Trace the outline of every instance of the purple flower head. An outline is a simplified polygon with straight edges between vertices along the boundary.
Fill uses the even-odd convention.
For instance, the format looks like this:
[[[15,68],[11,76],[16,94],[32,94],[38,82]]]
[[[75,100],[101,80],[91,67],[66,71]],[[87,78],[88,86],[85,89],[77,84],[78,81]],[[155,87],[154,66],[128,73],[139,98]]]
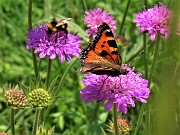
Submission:
[[[114,16],[109,15],[111,14],[107,12],[103,12],[102,9],[98,8],[96,8],[96,9],[88,11],[85,11],[84,21],[87,26],[90,29],[86,30],[86,33],[90,36],[91,36],[95,37],[99,26],[104,22],[108,24],[110,27],[113,33],[114,33],[115,29],[116,31],[116,25],[115,27],[116,22],[113,17]]]
[[[135,108],[135,104],[134,99],[135,99],[141,102],[146,103],[146,99],[147,99],[150,93],[150,89],[148,87],[148,80],[141,78],[142,74],[136,74],[133,72],[135,68],[130,69],[129,67],[125,66],[124,67],[129,71],[126,75],[122,75],[115,77],[113,77],[105,75],[85,74],[85,78],[83,79],[83,83],[86,87],[80,91],[82,100],[86,103],[88,103],[91,101],[96,101],[100,102],[105,103],[105,109],[107,110],[111,110],[114,103],[117,104],[117,110],[118,112],[122,112],[126,114],[128,110],[127,108],[129,104],[130,105]]]
[[[166,7],[162,5],[155,5],[154,7],[147,10],[145,10],[136,14],[136,19],[132,22],[136,23],[136,26],[140,26],[139,32],[148,32],[150,35],[150,39],[154,41],[157,34],[161,34],[166,39],[168,39],[170,33],[170,29],[169,25],[172,17],[172,11],[171,11]]]
[[[64,62],[65,60],[66,59],[70,61],[72,60],[71,55],[73,55],[77,57],[79,57],[81,41],[79,36],[76,36],[72,34],[67,34],[67,39],[64,31],[62,31],[50,34],[51,35],[47,34],[47,25],[41,25],[43,26],[38,26],[34,29],[29,30],[29,33],[25,35],[29,38],[29,39],[25,41],[27,44],[26,48],[29,49],[35,49],[34,52],[34,53],[38,53],[39,51],[39,56],[40,58],[44,58],[46,55],[51,59],[55,59],[57,54],[58,55],[61,62]]]

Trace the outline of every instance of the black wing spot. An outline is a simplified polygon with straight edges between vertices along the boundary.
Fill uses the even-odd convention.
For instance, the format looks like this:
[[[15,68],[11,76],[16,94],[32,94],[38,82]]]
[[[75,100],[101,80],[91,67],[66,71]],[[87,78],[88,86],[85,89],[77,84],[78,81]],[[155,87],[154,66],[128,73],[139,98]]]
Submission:
[[[106,51],[104,49],[100,54],[101,56],[105,56],[110,54]]]
[[[105,45],[103,44],[101,45],[102,49]]]
[[[109,40],[107,41],[110,47],[117,48],[117,45],[115,40]]]
[[[104,34],[108,37],[113,37],[113,34],[111,30],[109,29],[105,31],[107,32]]]
[[[116,51],[112,51],[111,53],[112,55],[117,54],[119,53]]]

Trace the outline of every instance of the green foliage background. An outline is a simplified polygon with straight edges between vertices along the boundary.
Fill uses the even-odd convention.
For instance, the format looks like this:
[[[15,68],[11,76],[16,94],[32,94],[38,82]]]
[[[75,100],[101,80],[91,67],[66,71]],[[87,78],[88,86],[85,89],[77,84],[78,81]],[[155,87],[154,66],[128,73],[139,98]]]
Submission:
[[[29,78],[34,77],[34,73],[31,52],[25,48],[25,35],[28,31],[28,1],[20,0],[0,0],[0,31],[0,83],[4,86],[8,87],[9,84],[16,85],[19,81],[27,86],[29,85]],[[80,98],[79,92],[84,86],[80,83],[83,77],[82,73],[77,72],[77,69],[81,66],[79,60],[77,60],[69,72],[64,81],[63,85],[59,91],[58,96],[52,104],[52,108],[45,120],[45,124],[49,129],[55,124],[55,134],[72,135],[97,135],[102,134],[102,129],[106,128],[105,124],[110,120],[112,116],[111,112],[105,111],[101,103],[99,113],[94,114],[94,108],[98,106],[95,102],[86,105]],[[169,105],[167,101],[172,101],[171,108],[171,112],[164,115],[168,118],[170,114],[177,117],[178,121],[173,119],[174,121],[167,119],[167,123],[169,122],[173,123],[171,129],[174,131],[164,132],[164,135],[167,133],[174,135],[180,131],[178,123],[180,119],[179,99],[180,91],[179,93],[180,81],[179,76],[180,72],[179,67],[180,54],[179,47],[179,38],[176,36],[171,36],[169,41],[162,41],[161,52],[159,55],[154,78],[151,90],[157,92],[152,94],[153,96],[150,107],[158,107],[150,113],[157,117],[154,121],[158,120],[159,116],[161,116],[161,110],[156,109],[163,104],[164,106]],[[85,33],[86,28],[83,21],[85,9],[92,9],[99,7],[111,13],[117,22],[116,26],[117,28],[116,33],[118,35],[127,3],[125,0],[116,0],[112,1],[106,0],[68,0],[64,1],[56,0],[33,0],[32,22],[34,27],[38,24],[49,22],[53,17],[60,18],[73,18],[73,21],[69,24],[72,32],[77,33],[82,39],[82,48],[87,45],[88,40]],[[131,0],[123,29],[123,35],[129,42],[121,48],[121,52],[123,63],[128,63],[132,66],[136,66],[136,72],[140,72],[144,75],[143,55],[141,53],[143,50],[143,35],[138,33],[138,29],[132,21],[135,19],[135,14],[143,9],[144,9],[144,1],[135,0]],[[16,129],[18,133],[24,135],[24,134],[29,135],[30,133],[34,116],[34,111],[27,109],[17,111],[16,120]],[[9,118],[10,110],[4,101],[3,96],[0,96],[0,133],[8,129],[9,123]],[[53,61],[51,74],[52,74],[51,80],[58,75],[62,76],[70,62],[60,63],[57,57],[57,59]],[[130,120],[135,127],[137,120],[141,104],[137,102],[135,108],[129,108],[128,114],[121,116]],[[47,58],[40,60],[38,58],[38,63],[40,63],[41,75],[45,81],[46,76],[48,59]],[[179,14],[178,5],[178,0],[164,1],[165,5],[170,3],[170,7],[177,13],[175,21],[176,23]],[[153,56],[154,42],[148,41],[148,55],[149,63],[151,63]],[[153,127],[153,134],[162,133],[159,129],[163,128],[159,125],[163,124],[163,118],[159,120],[160,124]],[[147,131],[147,123],[143,122],[140,130],[139,135],[145,135]],[[147,0],[147,8],[152,7],[154,4],[160,2],[153,0]],[[170,75],[174,75],[175,82],[168,80],[173,77]],[[0,91],[1,95],[3,95],[3,91],[1,86]],[[165,113],[169,108],[164,107]],[[162,87],[165,93],[165,96],[161,90]],[[168,86],[163,86],[165,81]],[[175,25],[173,25],[174,31],[176,30]],[[150,39],[148,35],[146,39]],[[150,68],[150,64],[148,64],[148,68]],[[172,85],[168,85],[170,81]],[[169,90],[173,92],[169,94]]]

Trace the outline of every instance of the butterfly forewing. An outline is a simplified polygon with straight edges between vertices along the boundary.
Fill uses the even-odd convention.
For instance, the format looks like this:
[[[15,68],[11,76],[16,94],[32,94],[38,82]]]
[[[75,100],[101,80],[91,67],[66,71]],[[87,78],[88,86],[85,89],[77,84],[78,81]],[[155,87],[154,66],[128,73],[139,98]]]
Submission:
[[[118,52],[117,45],[112,32],[109,26],[105,23],[103,23],[98,29],[98,31],[97,35],[92,42],[90,42],[86,48],[82,50],[81,59],[81,64],[82,66],[81,71],[85,72],[89,72],[94,73],[100,75],[106,74],[112,76],[116,76],[121,74],[125,74],[128,72],[122,68],[121,65],[121,59]]]
[[[105,23],[104,23],[98,28],[98,32],[97,35],[93,41],[92,43],[93,45],[94,51],[99,55],[100,55],[105,58],[112,62],[116,62],[114,63],[121,65],[121,58],[119,56],[117,45],[115,39],[111,30],[109,26]]]

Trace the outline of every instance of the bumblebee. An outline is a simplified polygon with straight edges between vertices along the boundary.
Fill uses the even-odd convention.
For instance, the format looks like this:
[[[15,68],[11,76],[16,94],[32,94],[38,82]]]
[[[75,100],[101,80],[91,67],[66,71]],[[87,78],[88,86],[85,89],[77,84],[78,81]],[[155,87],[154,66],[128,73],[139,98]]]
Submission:
[[[50,23],[48,23],[48,27],[47,34],[51,35],[51,34],[55,32],[63,31],[66,33],[66,37],[67,39],[68,30],[69,32],[68,24],[72,19],[73,18],[69,18],[63,19],[59,21],[57,21],[54,17]]]

